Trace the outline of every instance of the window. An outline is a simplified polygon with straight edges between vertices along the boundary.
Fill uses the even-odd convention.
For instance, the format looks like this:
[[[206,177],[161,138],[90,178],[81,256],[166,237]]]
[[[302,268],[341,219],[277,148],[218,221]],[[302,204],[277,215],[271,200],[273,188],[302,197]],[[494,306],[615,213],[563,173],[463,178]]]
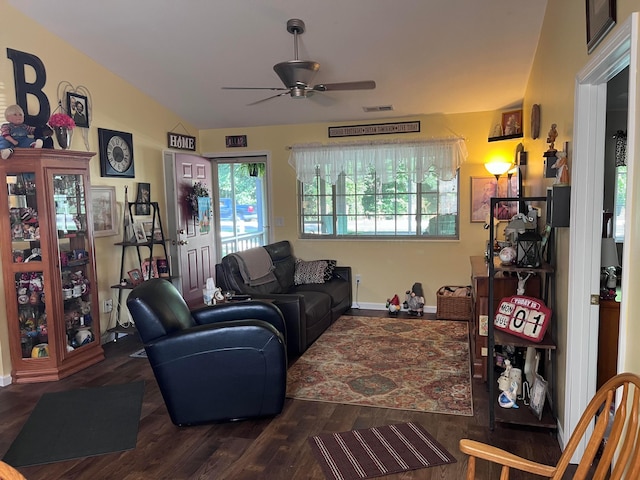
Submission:
[[[215,188],[214,197],[218,201],[217,216],[218,221],[217,230],[219,241],[218,251],[220,258],[228,254],[267,244],[267,232],[265,227],[266,203],[264,174],[266,170],[266,157],[243,157],[215,158],[213,163],[217,182],[213,182]]]
[[[385,144],[385,151],[382,157],[372,161],[363,160],[362,151],[358,150],[350,157],[349,146],[345,149],[334,150],[328,157],[328,164],[322,164],[322,158],[315,157],[313,161],[317,163],[314,174],[309,175],[309,165],[301,165],[306,168],[302,180],[298,168],[299,194],[300,230],[302,237],[353,238],[377,237],[400,238],[458,238],[458,227],[459,181],[456,167],[449,169],[439,169],[430,155],[424,155],[416,160],[415,151],[403,158],[403,144],[390,153],[388,144]],[[458,160],[446,159],[449,165],[459,165]],[[325,174],[329,166],[332,174]],[[371,151],[375,155],[379,155],[380,151]]]
[[[614,206],[615,210],[613,226],[613,237],[617,243],[624,243],[625,223],[626,189],[627,179],[627,165],[616,167],[616,177]]]

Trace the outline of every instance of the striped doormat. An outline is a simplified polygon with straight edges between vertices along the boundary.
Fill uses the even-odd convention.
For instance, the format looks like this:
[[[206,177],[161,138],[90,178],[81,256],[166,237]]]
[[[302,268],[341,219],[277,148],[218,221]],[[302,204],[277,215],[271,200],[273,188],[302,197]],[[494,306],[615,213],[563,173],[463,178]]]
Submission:
[[[328,479],[343,480],[365,479],[456,462],[455,458],[426,431],[421,425],[412,422],[331,434],[323,434],[309,438],[312,449]]]

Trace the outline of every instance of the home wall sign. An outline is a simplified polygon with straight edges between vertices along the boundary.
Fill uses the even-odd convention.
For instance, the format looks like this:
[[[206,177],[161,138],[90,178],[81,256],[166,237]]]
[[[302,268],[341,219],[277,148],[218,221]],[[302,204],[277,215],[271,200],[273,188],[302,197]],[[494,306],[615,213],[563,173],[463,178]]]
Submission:
[[[233,135],[231,136],[225,136],[225,143],[227,148],[242,147],[247,147],[247,135]]]
[[[371,135],[391,134],[404,133],[413,133],[420,132],[420,121],[414,121],[410,122],[404,122],[377,124],[340,126],[328,127],[328,137],[334,137],[360,136]]]
[[[168,148],[178,149],[181,150],[196,151],[196,138],[192,136],[170,132],[167,132],[167,136]]]

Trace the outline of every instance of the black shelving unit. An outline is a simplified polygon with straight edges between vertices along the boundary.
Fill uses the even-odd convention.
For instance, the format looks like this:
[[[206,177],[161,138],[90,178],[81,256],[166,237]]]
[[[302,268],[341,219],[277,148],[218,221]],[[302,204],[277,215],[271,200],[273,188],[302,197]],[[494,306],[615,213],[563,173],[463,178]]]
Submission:
[[[169,256],[158,204],[157,202],[127,202],[125,206],[125,214],[123,222],[123,240],[114,244],[121,247],[120,282],[110,287],[118,291],[118,295],[115,318],[116,318],[115,326],[107,331],[116,334],[116,341],[119,334],[126,334],[135,332],[135,326],[131,324],[127,325],[121,322],[121,313],[123,308],[122,303],[123,292],[134,288],[135,284],[128,279],[128,273],[125,269],[125,257],[128,249],[135,248],[140,270],[142,270],[143,263],[147,258],[151,261],[154,257],[154,248],[159,248],[166,261],[166,274],[161,277],[171,282],[172,278],[169,262]],[[143,207],[145,211],[144,217],[151,217],[151,234],[146,237],[146,241],[137,241],[130,226],[134,225],[134,219],[138,216],[135,212],[137,206]],[[153,269],[149,268],[149,276],[153,275]],[[148,252],[148,257],[142,254]],[[121,281],[126,279],[126,283]]]
[[[539,267],[521,267],[514,265],[502,265],[499,259],[493,255],[491,251],[495,242],[494,218],[491,214],[489,233],[488,270],[489,281],[488,290],[489,303],[488,308],[488,344],[489,360],[487,364],[487,371],[489,399],[489,426],[492,431],[496,422],[553,429],[557,428],[553,397],[554,392],[553,383],[555,376],[554,352],[556,348],[555,340],[555,331],[553,318],[542,341],[537,343],[494,329],[495,308],[494,303],[494,279],[497,272],[502,272],[514,274],[534,274],[542,276],[542,301],[553,311],[555,305],[554,264],[554,241],[552,228],[547,242],[545,258]],[[521,404],[518,409],[510,408],[502,408],[497,405],[497,382],[494,364],[495,345],[512,345],[518,348],[533,347],[544,352],[548,357],[548,367],[545,371],[546,379],[551,391],[547,393],[549,400],[545,402],[542,418],[539,420],[528,408]],[[491,212],[495,211],[496,206],[502,202],[519,202],[522,209],[532,204],[542,204],[548,201],[547,197],[493,197],[491,201]]]

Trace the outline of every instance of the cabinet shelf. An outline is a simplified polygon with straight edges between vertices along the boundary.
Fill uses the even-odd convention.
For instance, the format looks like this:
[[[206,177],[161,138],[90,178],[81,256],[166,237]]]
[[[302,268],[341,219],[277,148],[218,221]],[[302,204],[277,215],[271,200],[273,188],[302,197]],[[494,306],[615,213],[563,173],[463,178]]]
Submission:
[[[143,203],[126,201],[123,223],[123,240],[113,244],[122,248],[119,280],[127,278],[128,272],[125,268],[125,255],[127,249],[134,248],[137,255],[138,265],[144,277],[144,266],[148,259],[148,277],[143,280],[147,280],[155,275],[159,278],[163,278],[169,281],[173,278],[169,269],[169,257],[167,247],[167,241],[165,237],[160,216],[158,202]],[[151,235],[158,235],[158,238],[150,238],[147,234],[147,241],[143,242],[132,241],[128,236],[129,225],[133,225],[135,216],[135,208],[139,205],[143,205],[148,208],[143,216],[147,217],[151,216]],[[124,285],[118,283],[110,287],[118,292],[118,307],[115,318],[116,322],[115,327],[107,329],[107,333],[124,334],[135,332],[135,327],[132,323],[128,326],[123,326],[120,321],[120,316],[122,309],[123,294],[124,290],[131,290],[136,286],[131,281]],[[163,252],[161,256],[154,256],[154,246]],[[164,272],[160,268],[160,260],[164,260]],[[141,255],[141,248],[149,255]]]
[[[500,141],[519,138],[523,138],[523,133],[516,133],[518,134],[505,135],[497,136],[488,138],[488,142],[491,142]]]
[[[520,402],[519,403],[519,409],[497,407],[495,410],[495,419],[497,422],[509,424],[550,429],[557,429],[557,423],[549,405],[545,404],[542,417],[540,420],[534,414],[529,407]]]
[[[554,277],[553,256],[553,230],[551,230],[547,245],[546,261],[543,261],[539,267],[524,267],[516,265],[503,265],[496,256],[487,264],[488,268],[488,356],[487,374],[489,397],[489,427],[493,430],[495,422],[554,429],[557,427],[553,410],[553,390],[554,368],[551,352],[556,349],[552,327],[547,330],[541,342],[535,342],[496,329],[493,321],[500,296],[496,296],[496,277],[515,274],[534,274],[541,279],[541,293],[540,297],[543,303],[553,310],[555,302],[555,296],[553,282]],[[496,346],[510,345],[519,348],[526,348],[531,347],[549,352],[549,370],[545,369],[545,376],[549,386],[541,420],[537,418],[523,402],[518,403],[519,409],[506,409],[499,406],[496,401],[498,397],[494,357]],[[523,206],[527,203],[548,202],[546,197],[525,197],[517,199]],[[497,198],[493,197],[490,204],[490,211],[494,211],[498,203],[513,200],[509,198]],[[494,218],[491,218],[489,228],[489,245],[493,245],[495,241],[494,234]]]
[[[6,185],[5,195],[0,195],[0,211],[8,212],[0,223],[1,247],[4,260],[3,267],[5,303],[12,376],[15,383],[30,383],[58,380],[80,371],[104,359],[101,338],[97,280],[95,270],[90,202],[89,162],[94,153],[63,150],[39,149],[17,149],[11,157],[0,164],[0,182]]]

